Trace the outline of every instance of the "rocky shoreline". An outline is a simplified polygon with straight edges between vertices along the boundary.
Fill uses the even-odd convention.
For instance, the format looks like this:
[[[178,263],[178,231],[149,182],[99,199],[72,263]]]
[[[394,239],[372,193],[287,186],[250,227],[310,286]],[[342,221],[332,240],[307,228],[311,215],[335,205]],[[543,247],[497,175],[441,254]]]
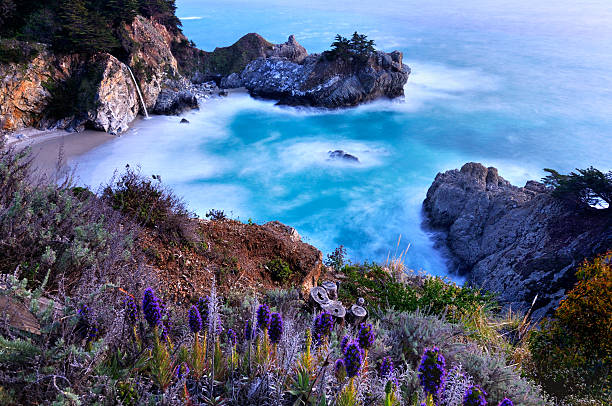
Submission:
[[[608,211],[598,210],[577,210],[551,195],[550,191],[541,183],[529,180],[524,187],[516,187],[500,176],[496,168],[484,166],[478,163],[467,163],[460,169],[439,173],[428,191],[423,205],[428,225],[440,232],[439,237],[450,253],[451,268],[467,276],[468,283],[496,293],[503,304],[518,310],[528,310],[536,297],[533,307],[533,318],[539,318],[550,313],[576,281],[575,272],[578,265],[584,260],[604,252],[612,246],[612,217]]]
[[[173,33],[154,20],[138,16],[129,24],[125,24],[121,35],[125,54],[121,59],[108,53],[59,55],[45,45],[37,43],[29,61],[0,64],[0,131],[8,133],[30,127],[42,130],[57,129],[80,132],[87,128],[116,135],[126,131],[138,114],[176,115],[188,109],[199,108],[201,100],[217,95],[227,95],[226,89],[245,87],[252,96],[277,99],[282,104],[327,107],[352,106],[378,98],[403,96],[403,88],[410,70],[403,64],[401,52],[386,53],[377,51],[365,62],[327,61],[318,54],[309,55],[292,35],[285,44],[272,44],[256,34],[247,34],[230,47],[218,48],[212,53],[201,51],[190,45],[182,33]],[[14,46],[26,46],[18,42]]]

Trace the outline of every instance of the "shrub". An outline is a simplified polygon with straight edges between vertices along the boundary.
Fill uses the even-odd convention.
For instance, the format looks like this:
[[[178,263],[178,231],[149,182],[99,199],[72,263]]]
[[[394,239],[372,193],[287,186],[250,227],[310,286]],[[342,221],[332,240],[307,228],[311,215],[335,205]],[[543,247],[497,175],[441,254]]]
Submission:
[[[391,275],[387,269],[375,264],[345,266],[342,270],[346,278],[340,286],[339,297],[346,303],[354,302],[359,297],[365,298],[371,307],[391,308],[402,311],[414,311],[418,309],[426,309],[433,314],[444,314],[451,320],[460,320],[463,315],[472,313],[481,308],[494,309],[493,295],[468,287],[460,287],[446,280],[436,277],[413,277],[407,281],[400,280]]]
[[[283,284],[287,283],[292,277],[294,273],[287,262],[280,258],[276,258],[271,260],[264,265],[264,268],[268,270],[273,280],[277,281]]]
[[[0,244],[2,251],[0,258],[0,273],[12,273],[17,270],[31,282],[40,281],[49,272],[49,283],[52,287],[65,278],[66,288],[70,290],[98,282],[104,283],[126,277],[126,271],[135,252],[133,241],[136,230],[132,224],[94,195],[87,195],[72,188],[69,182],[60,185],[39,183],[33,184],[30,171],[31,159],[28,150],[17,153],[10,149],[4,150],[0,143],[0,232]]]
[[[533,331],[530,341],[533,363],[531,373],[534,378],[541,383],[548,392],[562,399],[570,397],[581,397],[607,401],[612,394],[612,379],[611,375],[612,359],[612,287],[612,253],[609,252],[581,265],[577,272],[578,282],[569,292],[556,311],[553,319],[542,324],[540,331]]]
[[[160,177],[154,174],[151,179],[145,177],[127,165],[125,173],[113,180],[104,188],[102,196],[113,208],[120,211],[143,226],[156,231],[164,241],[176,243],[194,242],[198,238],[193,222],[191,221],[192,213],[188,211],[184,203],[170,191],[162,186]]]

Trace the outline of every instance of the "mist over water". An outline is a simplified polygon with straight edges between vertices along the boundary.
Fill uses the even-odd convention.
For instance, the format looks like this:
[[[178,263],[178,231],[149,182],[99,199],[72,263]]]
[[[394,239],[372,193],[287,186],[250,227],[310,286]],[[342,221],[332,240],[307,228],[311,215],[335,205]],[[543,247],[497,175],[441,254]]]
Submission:
[[[447,273],[445,262],[422,226],[421,203],[437,172],[455,168],[471,160],[498,167],[501,175],[515,184],[542,177],[545,166],[564,171],[593,165],[603,170],[612,169],[612,26],[612,9],[608,1],[566,2],[539,1],[537,5],[521,0],[501,4],[497,1],[402,1],[353,4],[349,11],[335,1],[311,1],[304,5],[284,1],[218,2],[207,4],[193,0],[177,1],[185,34],[204,50],[231,44],[246,32],[258,32],[271,42],[283,42],[292,33],[311,53],[325,50],[337,32],[347,36],[355,30],[368,34],[384,50],[400,49],[412,70],[404,101],[379,101],[352,109],[335,111],[282,107],[241,94],[205,102],[199,110],[184,114],[191,124],[179,124],[180,117],[157,117],[137,122],[128,133],[75,160],[82,183],[95,187],[126,165],[140,165],[144,174],[158,174],[202,217],[209,208],[223,209],[244,221],[250,218],[259,223],[276,219],[296,228],[305,239],[326,253],[343,243],[354,260],[384,261],[402,235],[400,250],[410,243],[406,265],[440,275]],[[328,151],[341,149],[358,157],[361,163],[328,161]]]

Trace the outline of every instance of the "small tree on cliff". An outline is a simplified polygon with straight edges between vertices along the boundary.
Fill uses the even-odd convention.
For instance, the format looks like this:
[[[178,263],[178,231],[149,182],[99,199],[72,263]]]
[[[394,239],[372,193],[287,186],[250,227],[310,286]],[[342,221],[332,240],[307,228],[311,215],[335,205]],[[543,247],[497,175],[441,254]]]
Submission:
[[[572,172],[566,175],[560,173],[555,170],[547,168],[543,170],[551,174],[542,179],[544,184],[554,188],[552,194],[556,197],[567,200],[583,207],[601,207],[603,203],[607,204],[608,211],[612,208],[612,171],[604,173],[593,167],[583,169],[576,169],[577,172]]]
[[[366,35],[355,32],[354,33],[350,40],[347,38],[337,34],[334,41],[331,45],[331,50],[324,53],[330,60],[341,59],[347,60],[351,57],[361,61],[366,60],[375,50],[374,46],[375,42],[372,40],[368,40]]]

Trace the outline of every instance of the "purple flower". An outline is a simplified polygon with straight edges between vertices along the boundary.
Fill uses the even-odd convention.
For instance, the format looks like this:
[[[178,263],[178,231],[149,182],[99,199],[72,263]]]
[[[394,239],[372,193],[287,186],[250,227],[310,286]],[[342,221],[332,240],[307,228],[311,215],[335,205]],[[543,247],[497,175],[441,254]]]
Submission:
[[[334,370],[336,378],[340,381],[342,381],[346,376],[346,367],[344,359],[341,358],[337,360],[336,361],[334,365]]]
[[[162,318],[162,314],[160,305],[159,300],[155,295],[152,288],[147,288],[144,293],[143,298],[142,304],[143,312],[145,318],[151,327],[160,326]]]
[[[431,349],[425,349],[419,368],[419,377],[425,393],[430,394],[436,399],[443,384],[446,374],[445,363],[445,359],[439,352],[439,348],[435,347]]]
[[[329,312],[323,311],[315,318],[314,327],[315,338],[319,343],[323,338],[327,338],[330,336],[334,326],[334,322],[333,317]]]
[[[202,321],[199,310],[196,306],[192,305],[189,311],[189,326],[191,330],[194,334],[198,333],[202,328]]]
[[[138,312],[139,310],[133,297],[132,296],[128,296],[124,301],[125,306],[126,310],[125,317],[130,324],[131,325],[133,325],[137,322],[138,318]]]
[[[209,307],[210,300],[209,296],[204,296],[206,297],[200,297],[196,306],[197,306],[199,312],[201,317],[202,323],[203,325],[208,323],[208,319]]]
[[[268,305],[264,304],[262,304],[258,307],[257,312],[257,328],[263,330],[261,331],[265,330],[269,327],[270,321],[270,311]]]
[[[277,344],[279,343],[282,335],[283,329],[283,324],[281,315],[278,313],[272,313],[270,317],[269,327],[268,332],[271,343]]]
[[[504,398],[499,404],[498,406],[513,406],[513,402],[509,399],[508,398]]]
[[[244,332],[244,339],[247,341],[249,341],[253,339],[255,335],[254,329],[253,329],[252,325],[251,320],[247,320],[245,325]]]
[[[375,338],[372,325],[368,323],[361,323],[357,338],[360,348],[365,350],[370,348],[373,343]]]
[[[176,369],[176,375],[177,379],[181,380],[187,377],[190,371],[190,370],[188,366],[184,361],[183,363],[179,364],[177,368]]]
[[[236,345],[237,341],[237,336],[233,329],[229,328],[227,332],[228,345],[231,347],[233,347]]]
[[[487,404],[485,397],[487,395],[485,391],[481,389],[478,385],[472,385],[466,390],[463,401],[463,406],[486,406]]]
[[[348,335],[344,335],[342,339],[340,344],[340,348],[343,354],[346,354],[346,349],[351,339]]]
[[[347,345],[345,355],[344,361],[346,369],[347,376],[350,378],[354,377],[358,375],[362,365],[362,358],[363,360],[362,350],[359,345],[357,341],[352,341]]]
[[[387,356],[388,357],[383,357],[383,358],[379,367],[378,371],[381,377],[385,378],[392,374],[394,370],[393,362],[392,362],[391,358]]]

